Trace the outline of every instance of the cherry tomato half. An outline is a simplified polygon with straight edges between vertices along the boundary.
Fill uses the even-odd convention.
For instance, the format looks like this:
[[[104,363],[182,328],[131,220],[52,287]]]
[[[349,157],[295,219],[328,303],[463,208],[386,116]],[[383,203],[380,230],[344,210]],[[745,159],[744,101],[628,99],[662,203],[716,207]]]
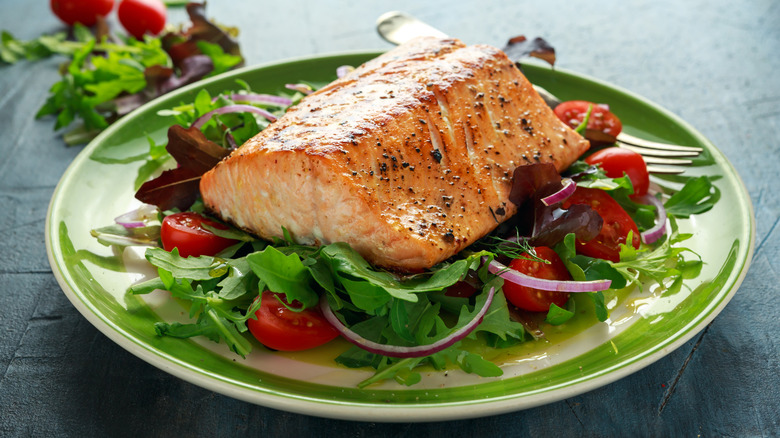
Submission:
[[[117,11],[119,21],[128,33],[137,39],[142,39],[144,34],[158,35],[163,29],[166,22],[166,8],[163,2],[159,0],[122,0]]]
[[[569,293],[565,292],[547,291],[505,282],[503,288],[504,293],[508,301],[517,307],[525,310],[537,312],[545,312],[549,310],[551,303],[563,308],[569,297]],[[538,257],[550,262],[549,264],[538,261],[528,260],[521,258],[515,259],[510,262],[509,267],[522,273],[536,278],[552,280],[571,280],[570,274],[559,256],[551,249],[547,247],[536,247],[535,251]],[[527,257],[528,253],[523,255]]]
[[[181,257],[208,255],[214,255],[239,241],[221,237],[204,228],[203,224],[219,229],[229,229],[225,225],[208,219],[194,212],[182,212],[166,216],[163,220],[161,230],[161,238],[164,250],[169,251],[177,247]]]
[[[577,241],[577,251],[588,256],[618,262],[620,245],[626,243],[629,231],[633,231],[632,246],[637,249],[640,244],[640,236],[636,224],[627,212],[608,194],[602,190],[581,187],[577,187],[574,193],[562,203],[563,208],[567,208],[573,204],[583,204],[588,205],[596,211],[603,219],[603,225],[598,235],[594,238],[586,242]]]
[[[77,22],[86,26],[91,26],[96,24],[98,16],[106,16],[113,10],[114,4],[114,0],[50,0],[50,7],[52,11],[60,20],[69,25],[73,25]]]
[[[595,152],[584,160],[591,165],[599,164],[609,178],[615,178],[622,177],[625,173],[631,181],[634,189],[634,196],[641,196],[647,193],[649,186],[649,175],[645,161],[640,154],[628,149],[616,147],[608,147]]]
[[[280,300],[284,300],[284,296],[265,290],[261,296],[261,306],[255,314],[256,319],[247,319],[247,325],[250,331],[256,339],[268,348],[281,351],[298,351],[310,349],[324,344],[339,336],[339,332],[315,309],[308,309],[298,312],[288,309]]]
[[[572,128],[575,128],[581,124],[591,105],[592,109],[586,129],[599,131],[609,135],[615,138],[622,130],[622,124],[618,117],[611,113],[606,105],[593,103],[586,101],[566,101],[555,107],[554,112],[558,118]]]

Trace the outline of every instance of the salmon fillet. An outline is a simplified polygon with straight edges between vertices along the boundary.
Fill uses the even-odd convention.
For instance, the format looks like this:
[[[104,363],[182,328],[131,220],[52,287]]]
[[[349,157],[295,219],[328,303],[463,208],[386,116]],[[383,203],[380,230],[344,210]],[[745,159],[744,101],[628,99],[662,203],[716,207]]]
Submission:
[[[551,161],[560,172],[587,150],[590,144],[557,118],[510,59],[501,50],[485,45],[466,46],[456,39],[418,38],[358,67],[353,72],[310,95],[204,175],[199,186],[206,207],[222,219],[264,238],[281,237],[284,226],[298,243],[318,245],[346,241],[373,265],[400,271],[413,271],[430,267],[449,258],[483,236],[517,212],[508,198],[513,171],[518,165]]]

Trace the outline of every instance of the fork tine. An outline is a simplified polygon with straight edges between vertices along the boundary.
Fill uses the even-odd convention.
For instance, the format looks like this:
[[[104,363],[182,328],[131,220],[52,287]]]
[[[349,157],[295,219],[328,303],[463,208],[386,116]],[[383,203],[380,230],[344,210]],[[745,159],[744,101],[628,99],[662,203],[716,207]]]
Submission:
[[[647,168],[649,173],[658,174],[681,174],[685,171],[685,167],[675,166],[662,166],[648,165]]]
[[[624,143],[619,141],[617,146],[627,149],[629,149],[644,156],[663,157],[694,157],[699,155],[699,152],[691,151],[666,150],[649,148],[631,145],[632,144]]]
[[[694,157],[699,155],[704,149],[700,147],[686,146],[654,142],[640,138],[621,132],[617,138],[617,145],[629,149],[633,150],[641,155],[647,164],[648,172],[658,174],[682,174],[685,170],[685,166],[692,164],[692,160],[682,159],[678,157]],[[555,108],[560,102],[557,97],[542,87],[534,85],[535,89],[551,108]]]
[[[699,147],[668,144],[655,142],[632,136],[623,132],[618,135],[618,141],[636,146],[639,146],[652,149],[692,152],[700,153],[703,149]]]
[[[669,158],[651,157],[643,156],[644,161],[648,164],[670,165],[674,165],[685,166],[692,164],[692,160],[686,159]]]

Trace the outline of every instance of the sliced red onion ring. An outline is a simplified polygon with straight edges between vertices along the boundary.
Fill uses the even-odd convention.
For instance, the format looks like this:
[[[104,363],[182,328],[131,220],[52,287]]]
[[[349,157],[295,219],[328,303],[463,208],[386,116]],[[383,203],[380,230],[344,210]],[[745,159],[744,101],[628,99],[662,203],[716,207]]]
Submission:
[[[126,228],[138,228],[147,226],[147,221],[157,219],[158,210],[155,206],[148,204],[143,204],[138,208],[123,214],[115,218],[116,223]]]
[[[338,79],[339,78],[341,78],[345,76],[356,69],[352,66],[348,65],[344,65],[339,67],[338,67],[336,71]]]
[[[300,92],[306,95],[312,94],[313,90],[310,86],[309,86],[305,84],[286,84],[285,87],[292,90]]]
[[[504,265],[494,260],[488,265],[488,270],[492,273],[498,275],[507,281],[520,285],[536,289],[551,291],[566,292],[594,292],[609,289],[612,280],[576,281],[571,281],[551,280],[535,278],[521,273]]]
[[[563,185],[562,189],[546,197],[541,199],[542,203],[547,206],[560,202],[568,198],[574,192],[576,188],[576,184],[571,178],[565,178],[561,181]]]
[[[662,202],[657,197],[649,193],[636,199],[640,202],[649,205],[653,205],[656,209],[656,222],[654,226],[640,234],[642,242],[646,244],[650,244],[656,241],[666,233],[667,216],[665,208]]]
[[[284,106],[288,106],[292,104],[292,99],[274,95],[253,93],[249,94],[242,94],[233,94],[226,96],[230,99],[236,102],[249,102]],[[218,100],[218,97],[214,97],[211,102]]]
[[[345,339],[357,346],[369,352],[390,357],[403,358],[424,357],[445,349],[468,335],[479,325],[491,304],[495,295],[495,288],[491,287],[484,305],[473,319],[463,327],[446,337],[431,344],[410,347],[402,346],[386,345],[368,340],[346,327],[336,316],[330,307],[326,295],[321,296],[320,308],[324,316]]]
[[[192,126],[199,129],[216,114],[221,114],[241,112],[248,112],[260,115],[272,122],[276,120],[276,116],[265,110],[251,105],[239,104],[230,105],[212,110],[196,119]]]

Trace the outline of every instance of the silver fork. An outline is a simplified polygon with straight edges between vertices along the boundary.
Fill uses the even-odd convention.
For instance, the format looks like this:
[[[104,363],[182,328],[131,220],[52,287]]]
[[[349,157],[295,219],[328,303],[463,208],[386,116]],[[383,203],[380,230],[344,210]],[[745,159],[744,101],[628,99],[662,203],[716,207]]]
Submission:
[[[684,172],[684,166],[692,164],[691,158],[699,155],[703,149],[699,147],[678,145],[655,142],[640,138],[621,132],[617,138],[617,146],[632,150],[642,155],[648,166],[648,172],[659,174],[679,174]],[[377,20],[376,27],[379,34],[387,41],[393,44],[400,44],[419,36],[432,36],[444,38],[446,34],[410,15],[399,11],[391,11],[380,16]],[[560,101],[557,97],[542,87],[534,85],[535,89],[550,107],[554,108]]]
[[[684,172],[684,167],[679,167],[692,164],[692,160],[688,159],[699,155],[703,149],[699,147],[679,145],[655,142],[630,135],[622,131],[617,137],[617,146],[632,150],[642,155],[647,165],[649,172],[659,174],[678,174]],[[554,108],[561,103],[559,99],[547,90],[537,85],[533,85],[535,89],[550,107]]]

